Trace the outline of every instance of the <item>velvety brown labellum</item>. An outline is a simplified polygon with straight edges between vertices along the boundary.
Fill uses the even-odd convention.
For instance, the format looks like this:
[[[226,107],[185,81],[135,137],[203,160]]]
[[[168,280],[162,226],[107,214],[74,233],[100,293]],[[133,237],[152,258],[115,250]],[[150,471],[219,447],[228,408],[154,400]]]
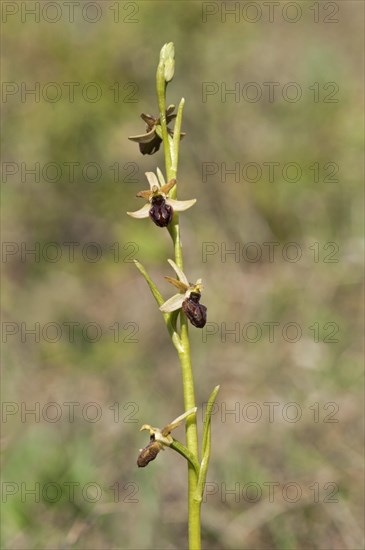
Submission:
[[[162,142],[161,138],[156,134],[151,141],[150,141],[146,143],[139,143],[139,148],[141,153],[144,155],[146,154],[151,155],[158,151]]]
[[[203,305],[199,303],[201,295],[196,292],[191,292],[190,296],[184,300],[182,305],[182,309],[184,313],[189,320],[195,327],[199,328],[203,328],[206,323],[206,316],[207,308]]]
[[[138,467],[144,467],[148,465],[148,463],[155,459],[161,449],[160,445],[157,441],[151,440],[149,444],[141,451],[138,457],[137,462]]]
[[[157,226],[161,227],[165,227],[171,222],[173,215],[173,208],[167,204],[165,200],[162,196],[158,195],[158,196],[152,198],[152,206],[148,213],[150,217]]]

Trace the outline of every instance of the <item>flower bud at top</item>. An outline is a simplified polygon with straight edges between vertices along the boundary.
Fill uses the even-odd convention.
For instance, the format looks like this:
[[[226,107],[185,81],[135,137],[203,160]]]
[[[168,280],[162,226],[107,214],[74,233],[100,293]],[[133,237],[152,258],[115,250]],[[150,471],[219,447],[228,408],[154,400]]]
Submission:
[[[165,44],[162,48],[160,54],[160,60],[163,64],[164,74],[164,78],[167,83],[171,81],[174,75],[175,62],[174,59],[175,53],[174,48],[174,44],[171,42]]]

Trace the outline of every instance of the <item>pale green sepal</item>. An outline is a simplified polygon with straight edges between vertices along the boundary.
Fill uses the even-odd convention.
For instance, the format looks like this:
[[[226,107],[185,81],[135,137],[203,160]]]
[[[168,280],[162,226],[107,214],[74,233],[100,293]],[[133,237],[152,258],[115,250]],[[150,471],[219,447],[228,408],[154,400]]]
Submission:
[[[133,136],[128,137],[129,140],[139,143],[147,143],[152,140],[151,139],[156,130],[152,129],[150,132],[139,135]]]
[[[182,201],[168,198],[167,203],[172,206],[175,211],[184,211],[190,208],[196,203],[196,199],[194,199]]]
[[[173,260],[169,259],[168,258],[168,262],[174,270],[180,281],[184,283],[185,285],[189,286],[189,282],[188,282],[187,278],[183,272],[177,265]]]
[[[159,183],[156,174],[153,172],[146,172],[145,175],[149,183],[151,191],[155,187],[159,188]]]
[[[136,211],[132,212],[127,212],[128,215],[134,218],[140,219],[145,218],[147,218],[149,215],[149,211],[151,207],[152,206],[148,203],[146,203],[143,207]]]
[[[170,313],[181,308],[183,303],[185,299],[185,295],[183,294],[176,294],[170,298],[160,306],[160,310],[165,313]]]
[[[163,431],[166,430],[171,431],[181,425],[182,422],[189,416],[193,414],[196,414],[197,408],[196,406],[195,406],[182,414],[176,418],[170,423],[165,427]]]

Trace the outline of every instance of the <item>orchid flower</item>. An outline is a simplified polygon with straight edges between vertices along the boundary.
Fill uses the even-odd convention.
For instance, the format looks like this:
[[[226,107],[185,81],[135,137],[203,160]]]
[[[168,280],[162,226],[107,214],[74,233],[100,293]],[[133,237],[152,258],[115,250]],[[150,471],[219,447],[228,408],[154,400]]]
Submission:
[[[172,179],[166,184],[161,171],[157,169],[158,179],[154,172],[146,172],[145,174],[150,186],[150,190],[141,191],[137,193],[137,197],[141,197],[148,201],[141,209],[133,212],[126,212],[130,216],[138,219],[150,217],[155,224],[160,227],[165,227],[171,222],[174,211],[185,211],[196,203],[196,199],[182,201],[170,198],[168,194],[176,183],[176,179]]]
[[[146,132],[143,134],[128,137],[129,140],[139,143],[140,152],[144,155],[147,154],[151,155],[158,151],[162,142],[160,118],[157,118],[148,114],[142,113],[141,117],[146,123]],[[166,110],[166,124],[167,124],[176,118],[176,114],[172,114],[176,107],[174,105],[170,105]],[[167,128],[169,135],[173,137],[173,131],[169,128]],[[180,140],[185,136],[185,133],[180,133]]]
[[[207,309],[204,305],[200,304],[201,290],[203,289],[202,280],[198,279],[195,284],[189,283],[186,276],[173,260],[169,259],[168,261],[174,270],[178,277],[178,280],[170,277],[164,277],[168,282],[179,289],[180,293],[176,294],[170,298],[163,304],[159,308],[162,312],[167,313],[177,310],[181,308],[186,316],[193,325],[199,328],[203,328],[206,323],[206,313]]]
[[[163,428],[162,429],[153,427],[147,424],[144,424],[139,431],[148,430],[150,434],[150,441],[146,447],[140,450],[140,453],[137,460],[137,465],[140,467],[145,467],[150,461],[154,460],[159,452],[164,449],[164,446],[170,446],[174,441],[173,437],[170,435],[172,430],[180,426],[184,419],[192,414],[196,413],[197,407],[194,407],[181,415]]]

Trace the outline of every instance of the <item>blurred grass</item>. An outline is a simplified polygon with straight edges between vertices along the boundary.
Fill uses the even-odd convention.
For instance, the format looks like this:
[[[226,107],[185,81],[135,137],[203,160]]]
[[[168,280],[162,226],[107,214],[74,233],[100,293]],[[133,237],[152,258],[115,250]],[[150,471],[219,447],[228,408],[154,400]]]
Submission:
[[[147,443],[138,430],[144,421],[159,427],[183,411],[179,365],[145,283],[125,257],[135,249],[122,246],[136,242],[137,254],[167,297],[170,290],[161,277],[170,273],[165,259],[172,255],[168,236],[145,222],[129,219],[124,212],[137,207],[136,192],[145,187],[144,172],[163,165],[162,153],[143,159],[126,137],[142,130],[141,111],[156,114],[154,75],[158,52],[164,42],[173,40],[176,48],[176,76],[168,91],[170,103],[186,97],[184,129],[188,134],[181,146],[180,197],[198,197],[198,204],[182,220],[186,271],[205,282],[204,303],[208,306],[209,322],[235,324],[275,322],[298,322],[304,335],[296,344],[285,341],[280,335],[271,344],[266,336],[254,343],[210,336],[205,344],[199,331],[191,330],[198,404],[204,403],[214,386],[220,382],[219,410],[213,418],[213,455],[207,481],[219,487],[217,493],[208,497],[203,509],[204,548],[353,549],[361,548],[363,515],[362,468],[362,320],[362,146],[363,55],[361,45],[363,6],[356,2],[340,2],[340,24],[315,24],[307,17],[293,25],[279,19],[273,23],[202,23],[200,2],[139,2],[138,24],[114,24],[110,16],[93,25],[85,22],[23,23],[15,17],[3,27],[3,80],[13,82],[98,82],[103,88],[102,100],[89,104],[76,93],[75,102],[21,102],[14,96],[3,105],[3,162],[47,163],[96,162],[103,168],[102,180],[92,183],[78,175],[71,184],[64,176],[57,183],[10,180],[2,185],[3,241],[28,244],[76,242],[75,262],[69,262],[65,250],[59,262],[19,261],[19,256],[2,263],[7,292],[3,294],[3,320],[32,324],[79,322],[73,343],[65,337],[54,343],[9,337],[3,351],[3,401],[19,404],[81,402],[71,423],[65,413],[57,423],[15,415],[3,424],[3,481],[20,484],[78,483],[78,488],[92,482],[103,488],[101,499],[92,504],[77,491],[73,503],[64,490],[58,503],[16,495],[3,504],[2,531],[3,548],[184,548],[186,537],[186,472],[181,457],[167,451],[142,472],[135,465],[138,449]],[[340,89],[337,104],[314,103],[309,92],[300,102],[221,102],[218,95],[202,103],[201,82],[226,82],[229,89],[237,82],[299,82],[304,90],[315,82],[339,82]],[[202,162],[234,163],[297,162],[303,169],[303,178],[295,184],[277,176],[274,182],[236,183],[231,175],[224,184],[218,174],[202,183]],[[222,264],[219,253],[202,263],[202,242],[237,243],[298,242],[304,253],[299,263],[284,262],[277,254],[274,262],[235,262],[231,255]],[[249,483],[279,482],[282,486],[293,480],[303,488],[303,497],[293,505],[278,496],[270,503],[266,491],[256,504],[232,496],[222,499],[222,482],[229,489]],[[275,422],[269,423],[267,415],[254,424],[222,413],[252,401],[262,405],[269,400],[280,403]],[[314,263],[310,245],[332,241],[339,244],[338,264]],[[309,326],[334,322],[340,327],[338,344],[314,343]],[[339,164],[338,182],[315,183],[308,167],[314,162]],[[137,103],[114,102],[109,86],[134,82],[138,85]],[[111,164],[137,163],[136,183],[114,182]],[[304,414],[298,423],[283,422],[280,410],[289,402],[298,402]],[[88,263],[79,252],[84,243],[99,242],[103,259]],[[98,402],[103,413],[98,423],[87,422],[81,413],[83,403]],[[96,343],[87,342],[80,329],[91,321],[103,328],[102,338]],[[323,503],[325,485],[331,481],[339,486],[338,503]],[[338,403],[337,424],[323,422],[328,401]],[[125,323],[137,323],[139,343],[123,342],[130,330]],[[317,481],[321,488],[320,503],[314,503],[311,485]],[[110,326],[120,323],[120,341],[116,344]],[[312,405],[318,402],[321,422],[314,423]],[[114,483],[121,483],[120,502],[114,502]],[[120,261],[115,261],[111,245],[120,243]],[[120,404],[120,420],[115,423],[113,403]],[[307,2],[300,3],[307,14]]]

